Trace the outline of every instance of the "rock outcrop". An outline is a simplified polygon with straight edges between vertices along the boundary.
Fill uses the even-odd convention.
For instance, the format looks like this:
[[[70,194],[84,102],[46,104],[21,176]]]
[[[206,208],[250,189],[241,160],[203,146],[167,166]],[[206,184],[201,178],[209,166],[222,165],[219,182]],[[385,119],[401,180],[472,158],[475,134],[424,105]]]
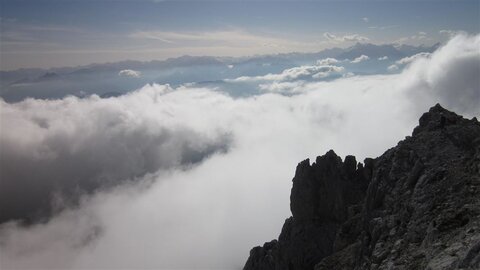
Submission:
[[[343,162],[332,150],[317,158],[312,165],[307,159],[297,166],[290,198],[292,216],[286,220],[278,239],[252,249],[243,270],[285,270],[310,269],[319,270],[346,269],[480,269],[480,123],[475,119],[469,120],[446,110],[437,104],[420,118],[419,126],[414,129],[413,134],[376,159],[369,159],[357,164],[354,156],[347,156]]]

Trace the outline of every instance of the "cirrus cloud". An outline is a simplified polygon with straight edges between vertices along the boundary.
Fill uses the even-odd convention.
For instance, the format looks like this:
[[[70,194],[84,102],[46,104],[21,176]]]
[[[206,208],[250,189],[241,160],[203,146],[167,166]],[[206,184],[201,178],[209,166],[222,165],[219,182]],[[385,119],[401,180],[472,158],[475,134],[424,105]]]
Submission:
[[[328,40],[334,42],[340,42],[338,43],[345,42],[364,42],[369,40],[369,38],[362,36],[358,34],[351,34],[340,36],[338,36],[328,32],[326,32],[322,35]]]

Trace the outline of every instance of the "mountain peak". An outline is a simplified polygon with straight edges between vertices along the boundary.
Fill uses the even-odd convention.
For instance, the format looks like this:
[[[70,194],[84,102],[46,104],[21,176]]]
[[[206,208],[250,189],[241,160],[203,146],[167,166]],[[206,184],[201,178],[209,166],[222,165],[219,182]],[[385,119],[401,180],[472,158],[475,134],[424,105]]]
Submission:
[[[470,121],[444,108],[438,103],[436,105],[430,108],[428,112],[424,113],[419,120],[419,126],[416,127],[413,132],[414,135],[424,131],[440,130],[445,128],[445,127],[450,125],[454,125],[458,122],[466,121]]]
[[[278,239],[252,250],[243,270],[303,269],[330,270],[390,269],[450,269],[480,269],[480,199],[478,195],[480,188],[480,124],[476,119],[468,120],[436,104],[422,115],[412,136],[408,137],[376,159],[369,159],[357,164],[354,156],[347,156],[343,162],[332,149],[311,164],[308,159],[298,164],[290,197],[292,216],[286,220]]]

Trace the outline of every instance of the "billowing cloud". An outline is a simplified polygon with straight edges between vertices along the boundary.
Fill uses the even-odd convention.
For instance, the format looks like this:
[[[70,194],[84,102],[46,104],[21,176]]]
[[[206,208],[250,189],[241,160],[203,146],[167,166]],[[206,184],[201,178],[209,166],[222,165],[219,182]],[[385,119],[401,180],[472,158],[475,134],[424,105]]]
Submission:
[[[423,77],[423,80],[410,80],[404,82],[411,91],[413,97],[424,102],[433,99],[448,107],[462,114],[470,115],[479,115],[480,113],[480,80],[478,74],[480,74],[480,53],[478,49],[480,46],[480,35],[471,36],[463,34],[459,34],[451,39],[448,43],[429,56],[425,55],[419,57],[409,65],[411,66],[404,72],[406,76],[412,77],[415,73],[419,77]]]
[[[232,82],[241,82],[264,81],[282,81],[302,79],[311,78],[318,79],[325,78],[333,74],[338,74],[344,72],[345,68],[341,66],[329,65],[313,65],[309,66],[301,66],[287,69],[277,74],[269,74],[261,76],[244,76],[233,79],[228,79],[225,81]],[[320,62],[326,62],[336,60],[331,58],[320,60]]]
[[[352,60],[351,63],[359,63],[370,59],[369,56],[365,55],[362,55]]]
[[[397,61],[396,60],[396,64],[401,65],[412,63],[414,61],[418,59],[424,59],[430,57],[431,53],[426,52],[422,52],[417,54],[403,58]]]
[[[4,207],[0,214],[0,223],[10,219],[25,219],[31,221],[47,217],[61,205],[52,205],[52,199],[66,200],[66,206],[76,202],[82,195],[94,192],[100,189],[118,185],[150,173],[196,164],[213,153],[226,151],[231,140],[227,133],[222,133],[220,129],[214,132],[184,125],[171,119],[169,108],[151,103],[142,104],[142,99],[159,98],[162,91],[169,91],[169,86],[145,86],[142,95],[130,95],[115,99],[100,99],[97,95],[84,99],[73,97],[55,101],[35,100],[28,100],[18,104],[7,104],[1,100],[1,127],[0,144],[2,151],[0,158],[2,166],[0,188],[0,204]],[[23,202],[18,200],[19,196],[27,198]]]
[[[119,71],[118,75],[121,76],[128,77],[139,78],[141,75],[141,73],[142,72],[129,69],[127,69]]]
[[[317,65],[323,66],[328,65],[333,65],[338,63],[339,61],[337,59],[333,58],[325,58],[317,61]]]
[[[352,34],[348,35],[340,36],[335,35],[328,32],[325,32],[323,35],[327,40],[335,42],[364,42],[369,40],[369,38],[362,36],[358,34]]]
[[[190,130],[193,138],[201,138],[199,144],[224,145],[225,135],[232,140],[227,151],[209,155],[195,166],[175,166],[145,174],[138,181],[98,192],[83,199],[79,207],[63,211],[47,222],[26,227],[13,223],[3,224],[0,228],[0,244],[3,268],[67,268],[82,269],[103,268],[234,269],[242,267],[251,247],[278,236],[278,229],[289,214],[288,200],[294,168],[298,161],[321,154],[332,148],[341,155],[354,154],[361,160],[367,156],[377,156],[411,132],[421,114],[437,102],[468,116],[479,116],[479,54],[480,36],[462,36],[456,37],[427,58],[415,60],[399,74],[359,76],[328,81],[300,82],[293,80],[279,87],[296,89],[296,95],[269,93],[243,98],[234,98],[212,89],[181,87],[172,89],[157,85],[149,86],[125,96],[103,100],[94,97],[82,100],[69,98],[59,101],[30,100],[14,104],[2,104],[2,126],[8,120],[13,130],[8,133],[13,142],[1,140],[2,155],[6,146],[14,142],[15,151],[32,154],[1,156],[8,162],[24,164],[22,172],[29,173],[29,159],[51,157],[62,148],[67,153],[79,151],[86,147],[91,150],[84,160],[108,150],[101,144],[129,134],[145,134],[141,138],[156,135],[162,126],[170,130]],[[38,125],[58,133],[49,140],[58,148],[43,150],[45,132]],[[98,141],[91,134],[95,128],[107,128],[109,136]],[[124,110],[115,122],[110,118]],[[41,111],[42,120],[32,120]],[[197,145],[195,139],[189,139],[187,144]],[[127,139],[112,147],[121,148]],[[154,148],[155,140],[144,144]],[[81,121],[70,121],[82,115]],[[52,160],[46,159],[44,164],[48,165]],[[5,108],[12,112],[5,115]],[[107,156],[116,154],[107,151]],[[126,120],[128,125],[119,123]]]
[[[389,59],[388,56],[382,56],[384,57],[379,57],[378,60],[383,61],[384,60],[388,60]]]

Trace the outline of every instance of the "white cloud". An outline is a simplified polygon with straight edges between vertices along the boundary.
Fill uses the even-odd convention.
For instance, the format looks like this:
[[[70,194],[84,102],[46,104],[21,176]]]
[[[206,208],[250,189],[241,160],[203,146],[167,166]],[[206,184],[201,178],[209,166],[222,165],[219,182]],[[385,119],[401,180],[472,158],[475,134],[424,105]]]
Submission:
[[[323,66],[328,65],[333,65],[338,63],[339,61],[337,59],[333,58],[325,58],[317,61],[317,65]]]
[[[23,115],[36,113],[40,107],[45,107],[59,115],[70,115],[70,119],[83,116],[82,108],[104,105],[111,112],[105,121],[128,108],[132,121],[155,121],[185,126],[202,134],[215,134],[219,129],[232,134],[233,146],[227,153],[213,156],[191,170],[174,169],[170,172],[151,173],[142,178],[148,183],[138,188],[128,186],[100,193],[85,201],[80,208],[64,212],[49,222],[24,229],[13,224],[2,226],[0,236],[2,247],[2,266],[21,268],[164,268],[236,269],[242,266],[251,247],[264,241],[277,237],[284,219],[289,215],[288,198],[295,166],[302,159],[326,152],[329,148],[333,148],[340,154],[355,153],[361,158],[367,155],[377,155],[408,133],[415,123],[417,115],[404,114],[399,102],[399,91],[380,91],[380,87],[391,83],[388,77],[353,78],[331,83],[305,84],[300,94],[292,97],[275,94],[268,94],[245,99],[233,99],[220,93],[203,89],[180,89],[166,93],[158,85],[123,97],[110,99],[63,100],[64,106],[58,106],[52,101],[29,101],[30,107],[25,103],[10,105],[2,103],[2,108],[21,113],[21,119],[33,126],[34,122]],[[30,140],[35,140],[35,133],[24,134],[23,124],[10,133],[25,136]],[[380,140],[375,132],[380,128],[388,130]],[[154,135],[160,131],[146,127],[141,131]],[[86,162],[91,155],[101,155],[104,148],[99,147],[98,151],[84,157]],[[81,121],[73,121],[72,128],[80,128]],[[55,122],[56,114],[48,114],[47,119]],[[72,132],[79,141],[85,134]],[[30,146],[41,147],[41,142],[34,142]],[[371,114],[383,116],[374,119]],[[373,87],[372,80],[379,85]],[[145,143],[152,146],[156,143]]]
[[[194,167],[171,168],[144,175],[142,185],[132,184],[101,192],[84,199],[80,207],[63,212],[48,222],[27,227],[12,223],[0,227],[0,247],[2,251],[2,266],[6,268],[71,268],[76,269],[109,268],[234,269],[242,267],[251,247],[277,237],[284,220],[289,214],[288,200],[295,166],[300,160],[324,153],[331,148],[341,155],[354,154],[361,160],[367,156],[378,156],[411,132],[421,114],[436,102],[469,116],[480,116],[479,69],[479,54],[480,36],[460,36],[453,39],[428,58],[415,60],[399,74],[359,76],[324,82],[289,82],[280,87],[282,91],[293,87],[298,95],[284,95],[269,93],[252,97],[235,99],[221,93],[207,89],[182,87],[175,89],[157,85],[149,86],[125,96],[105,100],[93,97],[84,100],[69,98],[59,101],[29,100],[14,104],[0,103],[2,116],[1,150],[12,147],[11,152],[25,153],[25,155],[1,155],[11,164],[38,157],[55,157],[54,153],[74,153],[88,146],[92,151],[82,157],[85,163],[94,155],[102,156],[107,148],[101,145],[110,140],[121,141],[114,147],[121,148],[126,143],[133,146],[139,144],[148,149],[154,144],[141,142],[123,134],[144,134],[140,136],[162,137],[163,127],[168,130],[180,126],[211,142],[223,141],[221,134],[228,134],[233,140],[228,152],[213,155]],[[106,137],[98,141],[92,134]],[[196,146],[196,139],[186,140]],[[47,140],[52,147],[42,147]],[[31,173],[25,165],[22,172]],[[121,166],[113,166],[108,170],[115,170]],[[128,149],[135,154],[135,146]],[[106,157],[115,154],[107,151]],[[40,113],[41,119],[34,118]]]
[[[384,60],[388,60],[389,59],[388,56],[382,56],[384,57],[379,57],[378,60],[383,61]]]
[[[143,177],[146,184],[138,188],[128,186],[98,193],[94,197],[85,200],[80,208],[67,211],[46,223],[23,229],[14,224],[4,225],[0,230],[2,249],[2,266],[20,268],[170,268],[236,269],[242,266],[250,248],[263,241],[277,237],[282,223],[288,215],[288,196],[296,163],[308,156],[313,156],[334,148],[339,154],[354,153],[361,157],[379,154],[408,132],[404,126],[412,127],[415,120],[393,111],[374,121],[370,114],[386,110],[398,94],[394,91],[379,97],[379,89],[363,90],[371,87],[371,79],[347,80],[338,83],[310,84],[303,86],[303,93],[293,97],[271,94],[243,99],[233,99],[220,93],[204,89],[180,89],[165,92],[162,86],[154,86],[117,98],[103,100],[96,98],[81,100],[71,98],[60,101],[32,100],[17,104],[2,104],[2,109],[12,112],[1,115],[7,119],[6,127],[17,126],[7,133],[20,138],[14,146],[16,150],[42,148],[42,136],[37,136],[41,130],[31,117],[44,107],[49,113],[44,115],[52,130],[67,129],[72,139],[57,141],[58,151],[82,150],[86,145],[75,142],[84,140],[91,143],[92,153],[83,157],[83,163],[93,156],[119,157],[115,153],[103,152],[110,147],[99,147],[103,143],[91,136],[83,139],[86,133],[105,134],[105,128],[89,128],[83,132],[82,127],[103,119],[108,130],[118,130],[106,137],[119,138],[135,123],[144,123],[143,128],[135,128],[130,132],[162,137],[161,124],[172,127],[179,125],[215,140],[217,132],[230,134],[234,139],[232,148],[225,154],[214,155],[196,167],[189,169],[173,169],[169,172],[154,172]],[[154,142],[136,142],[126,139],[112,148],[121,148],[125,142],[150,148],[158,144]],[[128,119],[133,122],[108,125],[117,114],[119,119]],[[389,131],[380,139],[374,133],[381,126]],[[137,160],[127,153],[120,156]],[[84,110],[89,108],[93,111],[85,116]],[[194,140],[189,143],[204,145]],[[388,117],[395,117],[396,121],[390,121]],[[357,136],[351,138],[353,130]],[[93,110],[103,106],[101,111]],[[129,151],[136,152],[133,146]]]
[[[467,116],[480,115],[480,88],[479,90],[480,80],[478,74],[480,74],[480,54],[478,49],[480,46],[480,35],[471,36],[464,34],[459,34],[451,39],[448,43],[429,56],[425,54],[419,57],[411,63],[408,69],[404,72],[406,76],[412,77],[416,74],[417,78],[423,78],[423,80],[411,80],[406,82],[414,97],[418,99],[422,99],[422,102],[431,102],[432,99],[439,102],[447,107]]]
[[[388,72],[389,71],[393,72],[399,70],[399,67],[396,65],[394,64],[387,67]]]
[[[326,32],[322,35],[328,40],[334,42],[339,42],[337,43],[346,42],[364,42],[369,40],[369,38],[362,36],[358,34],[353,34],[341,36],[337,36],[328,32]]]
[[[351,63],[358,63],[371,59],[366,55],[362,55],[352,60]]]
[[[259,84],[259,88],[263,91],[270,92],[279,93],[283,93],[292,94],[299,93],[303,91],[303,86],[307,83],[304,81],[282,82],[279,82],[275,81],[276,82],[269,83]]]
[[[431,56],[431,53],[426,52],[422,52],[417,54],[403,58],[397,61],[396,60],[396,64],[401,65],[412,63],[414,61],[418,59],[423,59],[427,58]]]
[[[0,189],[1,202],[7,210],[0,212],[0,221],[9,215],[20,217],[33,216],[35,212],[50,210],[48,205],[41,204],[44,199],[54,195],[52,189],[64,193],[68,200],[76,201],[84,192],[92,191],[123,183],[137,177],[141,177],[147,174],[196,164],[211,154],[226,151],[230,146],[230,136],[218,129],[214,133],[175,122],[170,116],[168,108],[155,108],[154,102],[141,105],[144,100],[159,99],[162,94],[172,90],[169,86],[145,86],[140,96],[134,94],[119,98],[101,99],[97,96],[84,99],[73,97],[52,101],[28,100],[17,106],[0,101],[2,130],[0,141],[2,152],[0,163],[8,168],[1,171],[2,184],[7,185]],[[16,207],[19,192],[28,199],[23,204]],[[24,167],[28,167],[28,173],[24,172]],[[28,129],[28,134],[20,135]]]
[[[118,75],[121,76],[129,77],[138,78],[141,76],[141,72],[139,71],[137,71],[129,69],[127,69],[119,71]]]
[[[319,79],[326,78],[333,74],[334,73],[340,73],[344,72],[344,68],[343,67],[331,66],[329,67],[325,67],[324,71],[320,71],[312,75],[312,78]]]
[[[369,18],[367,17],[363,17],[362,20],[363,21],[367,23],[368,21],[369,23]]]
[[[345,68],[341,66],[327,65],[313,65],[309,66],[302,66],[286,69],[280,73],[276,74],[271,73],[266,75],[260,76],[244,76],[233,79],[228,79],[224,81],[231,82],[243,82],[266,81],[281,81],[302,79],[313,78],[319,79],[320,78],[325,78],[331,75],[338,74],[344,72]],[[324,60],[327,61],[332,61],[331,57],[330,60]]]

